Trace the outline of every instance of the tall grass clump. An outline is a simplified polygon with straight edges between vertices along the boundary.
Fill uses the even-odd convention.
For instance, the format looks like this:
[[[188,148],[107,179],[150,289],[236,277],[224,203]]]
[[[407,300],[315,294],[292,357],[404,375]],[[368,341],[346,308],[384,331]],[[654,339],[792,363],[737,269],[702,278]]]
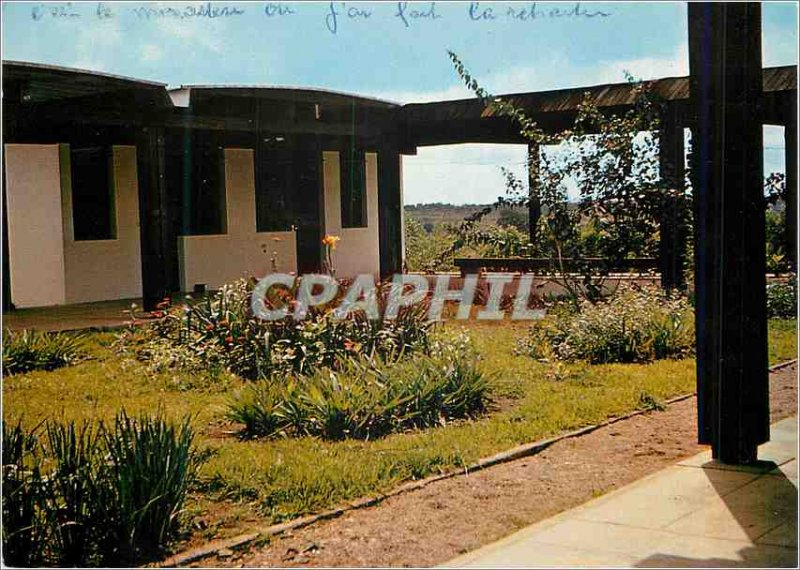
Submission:
[[[154,556],[175,536],[186,495],[202,459],[193,446],[193,433],[187,419],[175,426],[159,416],[132,419],[123,411],[118,414],[114,425],[51,421],[26,431],[20,422],[14,426],[3,425],[3,552],[7,563],[21,566],[42,565],[63,566],[126,565]]]
[[[100,444],[101,438],[100,429],[87,422],[78,424],[74,422],[62,423],[49,422],[45,426],[45,444],[44,455],[49,467],[40,486],[42,497],[38,506],[48,531],[47,557],[57,566],[79,566],[90,562],[100,554],[109,511],[105,509],[102,500],[105,495],[105,485],[107,481]]]
[[[165,545],[178,529],[179,519],[187,493],[203,457],[192,446],[194,434],[187,417],[178,426],[168,422],[161,416],[132,419],[124,411],[116,416],[114,431],[106,431],[104,445],[107,458],[107,475],[111,487],[107,490],[110,506],[116,515],[111,522],[111,532],[123,555],[134,558],[140,551],[152,552]]]
[[[291,315],[281,320],[267,321],[254,316],[251,309],[251,296],[255,282],[243,279],[224,286],[218,291],[198,301],[187,300],[183,307],[165,307],[162,318],[146,330],[129,331],[121,338],[121,346],[158,370],[181,369],[195,372],[224,369],[247,379],[265,378],[288,372],[310,374],[317,368],[338,366],[339,362],[355,355],[375,356],[383,359],[398,358],[417,352],[428,353],[434,324],[428,320],[426,303],[401,308],[395,319],[370,318],[362,311],[354,311],[346,318],[337,318],[331,306],[310,308],[305,319],[296,321]],[[278,289],[267,302],[270,309],[293,304],[292,292]],[[386,288],[379,288],[379,304],[385,308]]]
[[[278,377],[251,384],[229,405],[229,418],[244,425],[244,435],[273,437],[312,436],[330,440],[351,439],[374,439],[396,431],[440,425],[455,419],[471,417],[485,409],[489,388],[486,376],[480,369],[475,352],[463,340],[450,345],[443,345],[431,355],[421,355],[391,364],[376,360],[349,360],[334,368],[319,368],[309,375]]]
[[[40,467],[39,441],[35,433],[25,430],[19,422],[14,426],[3,423],[2,430],[2,529],[3,562],[10,566],[35,566],[41,563],[43,546],[46,540],[44,521],[40,518],[38,506],[42,497],[42,478]]]
[[[562,309],[532,326],[528,335],[519,343],[519,350],[535,358],[571,361],[583,360],[591,363],[644,362],[667,358],[683,358],[693,354],[695,344],[693,313],[685,297],[650,286],[638,287],[623,287],[610,299],[593,303],[585,301],[575,310]]]
[[[3,336],[3,369],[5,374],[15,374],[38,370],[52,370],[72,364],[84,357],[86,353],[84,338],[80,335],[61,333],[53,333],[30,330],[16,331],[6,330]]]

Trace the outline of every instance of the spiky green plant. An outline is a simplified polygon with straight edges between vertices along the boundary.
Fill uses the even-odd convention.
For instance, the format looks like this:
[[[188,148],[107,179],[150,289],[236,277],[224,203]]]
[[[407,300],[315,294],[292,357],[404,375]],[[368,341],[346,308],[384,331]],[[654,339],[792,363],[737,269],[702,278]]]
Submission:
[[[52,333],[25,329],[21,331],[14,331],[6,330],[3,336],[3,369],[6,374],[14,374],[28,372],[34,370],[53,370],[76,362],[86,355],[84,337],[78,334],[58,333]]]
[[[3,552],[7,563],[20,566],[44,564],[57,566],[130,565],[157,553],[174,535],[188,489],[204,456],[192,447],[193,435],[188,418],[176,426],[160,416],[132,419],[123,411],[118,414],[113,429],[100,424],[49,421],[44,425],[45,437],[39,439],[34,430],[26,431],[20,423],[12,427],[3,424]]]
[[[132,418],[123,410],[116,417],[114,429],[105,431],[105,446],[108,456],[108,477],[113,493],[113,517],[110,523],[111,533],[122,557],[135,558],[143,553],[155,551],[168,541],[176,532],[186,495],[203,457],[192,448],[194,434],[188,418],[178,425],[167,422],[161,414],[154,417],[144,416]]]
[[[78,425],[74,422],[61,423],[49,422],[46,426],[46,452],[51,464],[43,494],[42,512],[48,527],[53,546],[54,562],[60,566],[83,566],[91,563],[106,531],[104,523],[107,505],[103,503],[105,481],[98,430],[87,422]]]
[[[244,424],[244,434],[251,436],[314,436],[332,440],[348,438],[374,439],[395,431],[439,425],[453,419],[469,417],[484,410],[489,388],[486,376],[479,367],[476,355],[462,338],[454,343],[441,343],[436,346],[432,356],[420,355],[399,362],[376,359],[343,359],[334,367],[317,369],[309,375],[270,378],[250,385],[231,403],[228,414],[230,419]]]
[[[37,506],[41,500],[42,482],[38,449],[39,443],[35,430],[25,431],[20,420],[14,425],[2,424],[2,541],[4,562],[10,566],[35,566],[41,563],[44,555],[43,550],[46,539],[45,528],[39,516]]]

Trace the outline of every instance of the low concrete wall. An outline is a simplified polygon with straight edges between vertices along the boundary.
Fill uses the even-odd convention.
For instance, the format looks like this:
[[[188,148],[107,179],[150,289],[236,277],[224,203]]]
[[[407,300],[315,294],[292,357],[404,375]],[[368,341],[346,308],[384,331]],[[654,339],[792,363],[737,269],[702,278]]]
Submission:
[[[256,232],[254,156],[253,150],[228,148],[224,150],[227,234],[192,236],[179,236],[178,243],[180,282],[182,291],[192,291],[195,285],[204,285],[209,289],[217,289],[227,283],[242,277],[251,276],[260,278],[274,270],[287,273],[296,271],[297,266],[295,233],[291,231],[277,232]]]
[[[351,277],[361,274],[370,274],[377,277],[380,271],[378,213],[377,155],[373,153],[366,153],[366,179],[367,227],[359,228],[341,228],[340,164],[338,151],[324,151],[323,155],[324,217],[324,233],[336,235],[341,238],[332,257],[337,277]]]
[[[62,206],[66,293],[66,303],[80,303],[140,297],[142,292],[141,273],[138,186],[136,159],[136,148],[132,146],[113,146],[112,170],[116,228],[115,239],[79,241],[74,240],[70,148],[66,143],[60,146]]]
[[[660,275],[633,276],[629,275],[615,275],[607,277],[603,286],[604,291],[608,293],[612,292],[621,285],[627,283],[634,283],[638,285],[651,285],[660,286]],[[533,275],[534,280],[531,290],[532,294],[541,297],[552,295],[564,295],[567,291],[559,278]],[[515,295],[519,286],[520,273],[481,273],[479,277],[479,284],[486,281],[487,277],[496,276],[511,276],[511,281],[505,285],[503,294]],[[428,279],[431,289],[435,284],[437,277],[444,275],[449,276],[449,289],[458,290],[463,288],[464,279],[458,271],[450,273],[422,274]]]

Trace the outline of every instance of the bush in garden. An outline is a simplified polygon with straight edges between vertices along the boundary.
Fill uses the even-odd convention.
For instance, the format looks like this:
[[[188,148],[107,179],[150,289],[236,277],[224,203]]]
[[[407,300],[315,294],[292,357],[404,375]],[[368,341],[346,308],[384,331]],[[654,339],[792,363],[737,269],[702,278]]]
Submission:
[[[125,556],[134,557],[141,551],[152,552],[165,544],[178,530],[178,516],[181,512],[188,490],[204,457],[192,448],[194,434],[187,417],[178,425],[170,424],[161,416],[132,419],[123,410],[116,418],[114,431],[104,431],[104,446],[108,461],[106,469],[110,487],[107,491],[111,510],[115,514],[110,525],[113,541]]]
[[[74,422],[58,423],[45,424],[45,457],[51,468],[46,474],[40,489],[42,494],[39,509],[48,530],[48,556],[56,566],[79,566],[88,564],[98,556],[106,530],[106,518],[110,514],[104,501],[106,478],[100,446],[101,438],[100,430],[85,422],[79,425]]]
[[[786,283],[774,283],[767,286],[767,312],[769,318],[777,318],[788,319],[795,318],[797,314],[797,278],[793,274]]]
[[[2,423],[2,541],[3,561],[10,566],[35,566],[41,563],[43,545],[46,539],[44,525],[37,511],[41,498],[42,477],[40,472],[39,441],[34,433],[26,431],[19,422],[13,426]]]
[[[320,367],[336,367],[343,358],[358,355],[395,359],[413,352],[427,352],[433,325],[428,321],[425,303],[401,308],[396,319],[370,319],[362,312],[354,312],[346,319],[336,319],[330,307],[312,307],[305,320],[298,321],[290,317],[275,321],[262,320],[252,315],[251,296],[254,284],[251,280],[239,280],[198,302],[169,310],[153,327],[143,332],[130,331],[122,338],[122,346],[132,350],[141,359],[149,362],[158,370],[174,368],[195,370],[226,369],[247,379],[268,378],[277,373],[291,372],[310,373]],[[292,293],[273,288],[267,301],[272,309],[291,302]],[[379,306],[385,304],[385,289],[379,292]]]
[[[85,356],[85,349],[83,336],[64,333],[52,333],[29,330],[25,330],[18,332],[6,330],[3,339],[3,369],[6,374],[14,374],[27,372],[35,370],[53,370],[73,363]]]
[[[87,423],[51,422],[28,431],[19,423],[13,427],[3,424],[3,550],[6,563],[20,566],[43,565],[68,566],[123,565],[154,554],[174,536],[186,494],[202,459],[192,446],[193,434],[187,419],[176,427],[160,417],[129,418],[124,411],[118,415],[113,429],[101,423],[94,427]]]
[[[439,425],[453,419],[469,417],[484,410],[488,391],[487,379],[478,366],[477,357],[465,338],[453,344],[443,344],[431,352],[436,356],[420,355],[391,365],[375,360],[344,360],[338,368],[320,368],[307,376],[277,377],[252,384],[231,404],[228,416],[244,425],[244,434],[251,436],[314,436],[332,440],[347,438],[372,439],[397,431]]]
[[[527,338],[521,341],[519,350],[536,358],[554,358],[567,361],[584,360],[594,363],[629,362],[643,362],[667,358],[680,358],[690,356],[694,349],[694,327],[692,311],[686,299],[676,294],[668,294],[655,287],[623,287],[611,299],[593,304],[584,300],[576,311],[563,308],[550,317],[534,324]]]

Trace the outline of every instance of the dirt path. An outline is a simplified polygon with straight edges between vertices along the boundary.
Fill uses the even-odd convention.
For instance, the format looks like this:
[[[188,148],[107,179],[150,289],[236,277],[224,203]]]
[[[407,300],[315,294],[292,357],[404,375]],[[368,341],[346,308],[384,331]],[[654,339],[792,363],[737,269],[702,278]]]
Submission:
[[[705,449],[696,443],[696,400],[691,398],[669,406],[667,410],[633,417],[583,436],[559,442],[537,455],[487,469],[483,471],[434,483],[420,490],[389,499],[374,507],[349,512],[337,519],[319,523],[273,540],[271,544],[225,558],[211,558],[200,561],[197,565],[240,566],[407,566],[422,567],[440,564],[458,555],[503,537],[522,527],[583,503],[596,496],[615,489]],[[771,414],[773,422],[797,413],[797,364],[771,374]]]

